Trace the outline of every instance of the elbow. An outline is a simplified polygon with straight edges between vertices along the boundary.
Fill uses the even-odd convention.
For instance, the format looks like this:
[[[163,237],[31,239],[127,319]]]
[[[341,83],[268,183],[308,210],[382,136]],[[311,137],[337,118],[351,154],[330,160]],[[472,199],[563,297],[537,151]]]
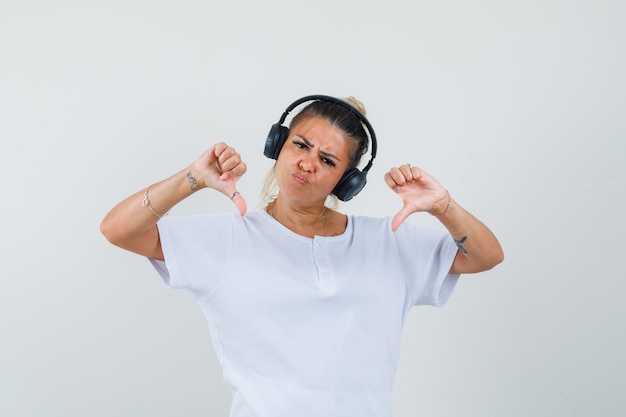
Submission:
[[[494,268],[504,260],[504,254],[501,248],[496,249],[489,252],[489,254],[485,256],[480,259],[475,260],[475,263],[473,267],[470,267],[472,273],[476,273],[483,272],[490,270]]]
[[[492,251],[478,258],[468,256],[459,251],[450,270],[450,274],[473,274],[487,271],[492,269],[504,260],[504,254],[501,249],[496,251]]]
[[[496,265],[502,263],[504,261],[505,257],[503,250],[501,248],[497,263],[496,264]]]
[[[108,216],[101,221],[99,228],[100,232],[106,239],[110,243],[116,246],[121,246],[122,244],[121,236],[119,232],[119,228],[116,228],[114,222],[111,221]]]
[[[110,243],[114,244],[113,234],[112,233],[110,225],[106,218],[105,217],[100,224],[99,228],[100,232]]]
[[[487,263],[486,262],[486,266],[485,270],[489,270],[492,269],[504,261],[505,256],[503,251],[500,247],[499,250],[495,251],[494,252]]]

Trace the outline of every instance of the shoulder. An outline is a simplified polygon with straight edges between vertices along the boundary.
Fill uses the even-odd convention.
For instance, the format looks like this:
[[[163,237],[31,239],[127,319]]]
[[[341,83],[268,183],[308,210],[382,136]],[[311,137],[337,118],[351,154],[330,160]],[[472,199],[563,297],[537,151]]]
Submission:
[[[416,242],[417,241],[438,241],[449,236],[446,231],[417,225],[405,220],[400,226],[397,231],[393,232],[391,225],[393,217],[389,216],[379,218],[357,215],[350,215],[349,217],[354,229],[354,233],[371,235],[374,234],[379,238],[387,237],[401,242],[408,241]]]
[[[235,213],[222,212],[218,213],[209,213],[185,215],[169,215],[159,220],[158,225],[161,226],[165,225],[168,226],[178,226],[191,225],[200,226],[204,224],[223,224],[232,222],[235,218],[240,216]]]
[[[238,223],[241,223],[241,217],[238,213],[221,212],[217,213],[211,213],[184,215],[169,215],[161,219],[157,224],[160,236],[181,236],[179,237],[210,239],[211,236],[223,236],[226,234],[232,234]]]
[[[382,218],[365,216],[361,215],[348,215],[348,217],[353,226],[355,230],[360,232],[369,231],[375,231],[379,232],[388,230],[391,233],[391,217],[384,217]]]

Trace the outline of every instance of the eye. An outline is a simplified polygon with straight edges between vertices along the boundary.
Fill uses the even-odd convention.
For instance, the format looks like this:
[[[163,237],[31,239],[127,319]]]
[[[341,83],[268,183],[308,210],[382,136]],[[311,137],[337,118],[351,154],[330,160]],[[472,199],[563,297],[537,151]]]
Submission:
[[[321,161],[325,164],[330,165],[328,166],[334,167],[336,165],[334,161],[330,159],[325,157],[321,157]]]
[[[292,142],[296,145],[295,146],[301,149],[307,149],[308,147],[305,143],[295,140]]]

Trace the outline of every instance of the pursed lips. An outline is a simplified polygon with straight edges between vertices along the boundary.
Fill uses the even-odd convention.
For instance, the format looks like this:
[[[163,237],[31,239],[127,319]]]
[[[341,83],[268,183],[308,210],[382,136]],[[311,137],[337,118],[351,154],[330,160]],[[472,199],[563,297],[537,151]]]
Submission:
[[[307,178],[301,174],[295,173],[293,176],[294,180],[300,184],[307,184],[308,182]]]

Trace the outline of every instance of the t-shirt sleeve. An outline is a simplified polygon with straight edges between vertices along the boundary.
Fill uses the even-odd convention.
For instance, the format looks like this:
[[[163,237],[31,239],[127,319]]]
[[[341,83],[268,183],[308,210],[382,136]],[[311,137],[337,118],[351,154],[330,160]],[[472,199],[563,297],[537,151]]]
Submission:
[[[175,216],[170,216],[162,218],[157,225],[165,261],[150,259],[149,260],[166,285],[171,288],[180,288],[189,290],[198,295],[202,294],[209,295],[225,275],[228,265],[232,248],[232,216],[225,214],[211,214],[213,215]]]
[[[452,237],[446,232],[418,227],[406,222],[396,231],[399,250],[407,272],[407,286],[412,305],[422,305],[443,306],[451,296],[460,275],[456,274],[448,274],[457,253],[458,249]]]

